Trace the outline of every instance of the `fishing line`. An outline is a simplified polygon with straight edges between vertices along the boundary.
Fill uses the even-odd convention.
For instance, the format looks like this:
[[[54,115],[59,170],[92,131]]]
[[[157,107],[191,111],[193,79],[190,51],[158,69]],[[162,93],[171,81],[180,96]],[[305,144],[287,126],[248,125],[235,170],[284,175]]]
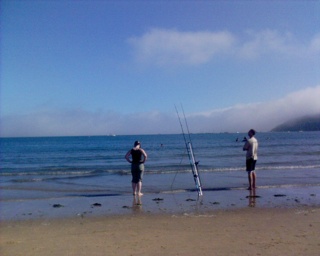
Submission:
[[[176,112],[178,117],[182,132],[185,143],[187,144],[187,141],[184,130],[180,116],[177,108],[175,104],[175,106]]]
[[[175,181],[177,175],[179,171],[180,170],[177,170],[174,177],[172,182],[171,185],[171,190],[173,190],[173,185]],[[186,148],[183,153],[183,157],[182,155],[179,165],[181,165],[184,158],[184,155],[186,151]]]
[[[178,118],[182,132],[185,143],[186,145],[187,143],[187,141],[184,130],[180,116],[177,108],[175,104],[174,107],[175,105],[175,108]],[[175,181],[177,175],[179,171],[177,170],[174,177],[172,182],[171,185],[171,190],[173,189],[173,185]],[[184,156],[182,156],[180,163],[181,166]],[[183,155],[184,155],[186,151],[186,150],[185,148]]]
[[[190,133],[189,128],[185,114],[184,109],[182,104],[181,103],[181,107],[185,122],[185,125],[187,129],[189,139],[190,143],[192,143]]]

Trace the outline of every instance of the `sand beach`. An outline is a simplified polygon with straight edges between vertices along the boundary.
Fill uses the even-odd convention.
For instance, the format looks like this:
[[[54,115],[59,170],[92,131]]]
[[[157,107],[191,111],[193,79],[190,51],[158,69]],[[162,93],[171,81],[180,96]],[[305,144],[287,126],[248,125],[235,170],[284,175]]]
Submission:
[[[9,218],[1,221],[1,238],[0,247],[2,256],[21,255],[25,256],[52,255],[197,255],[318,255],[320,250],[320,221],[319,186],[305,187],[289,187],[257,188],[255,195],[244,189],[218,190],[204,191],[204,196],[199,199],[194,191],[166,194],[151,194],[147,193],[139,199],[129,195],[120,197],[114,196],[90,197],[77,201],[71,198],[60,199],[54,203],[47,200],[33,200],[29,210],[23,203],[14,202],[15,210],[19,212],[19,203],[23,212],[18,213],[24,218]],[[8,204],[5,208],[10,208],[12,213],[13,206]],[[2,208],[4,215],[6,211]]]

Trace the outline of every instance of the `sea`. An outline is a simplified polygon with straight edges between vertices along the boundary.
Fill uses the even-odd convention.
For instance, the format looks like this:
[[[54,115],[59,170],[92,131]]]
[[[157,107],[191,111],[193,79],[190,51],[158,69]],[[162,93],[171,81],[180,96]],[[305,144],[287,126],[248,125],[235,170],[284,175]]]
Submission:
[[[221,190],[235,190],[247,187],[247,175],[245,169],[245,153],[243,149],[245,133],[220,133],[218,134],[192,134],[183,136],[183,134],[161,135],[121,135],[99,136],[12,138],[0,138],[0,157],[1,162],[0,177],[0,203],[21,202],[28,202],[36,200],[46,200],[88,197],[132,196],[130,164],[125,160],[125,154],[133,147],[134,141],[139,140],[148,157],[145,166],[145,171],[143,181],[143,193],[148,194],[181,193],[187,191],[191,193],[196,190],[185,142],[191,142],[195,158],[198,162],[198,168],[204,194],[208,191]],[[262,188],[274,187],[307,186],[320,187],[320,132],[276,132],[264,133],[256,133],[259,144],[258,159],[256,167],[257,177],[257,184]],[[6,212],[9,217],[12,212]],[[6,204],[9,209],[11,204]]]
[[[185,142],[191,142],[196,161],[199,161],[199,174],[210,173],[245,172],[245,153],[242,149],[244,143],[243,139],[248,135],[243,133],[221,133],[219,134],[191,134],[184,137],[182,134],[168,135],[98,136],[66,137],[7,138],[0,138],[0,148],[1,164],[0,175],[2,188],[14,184],[42,183],[49,184],[68,184],[76,186],[78,182],[87,185],[93,181],[97,182],[96,187],[114,187],[113,183],[115,179],[120,187],[126,187],[130,176],[130,164],[126,162],[124,156],[133,146],[134,141],[139,140],[148,157],[145,167],[145,177],[155,175],[171,175],[175,179],[182,173],[190,173],[191,169]],[[259,133],[255,136],[259,142],[258,161],[256,171],[274,171],[279,172],[287,170],[298,170],[302,169],[314,172],[320,170],[320,132],[283,132],[279,133]],[[165,184],[158,184],[160,189]],[[152,176],[148,179],[153,180]]]

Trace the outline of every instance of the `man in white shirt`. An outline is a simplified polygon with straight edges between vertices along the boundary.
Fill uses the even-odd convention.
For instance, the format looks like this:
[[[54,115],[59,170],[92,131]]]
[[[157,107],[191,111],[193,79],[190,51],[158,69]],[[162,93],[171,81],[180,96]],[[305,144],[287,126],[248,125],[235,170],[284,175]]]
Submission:
[[[243,151],[247,151],[246,156],[246,169],[248,173],[248,177],[249,185],[248,190],[250,190],[255,189],[256,185],[256,177],[255,168],[256,162],[258,158],[257,154],[258,148],[258,142],[256,138],[254,137],[255,133],[256,133],[254,129],[250,129],[248,133],[249,139],[248,139],[243,147]]]

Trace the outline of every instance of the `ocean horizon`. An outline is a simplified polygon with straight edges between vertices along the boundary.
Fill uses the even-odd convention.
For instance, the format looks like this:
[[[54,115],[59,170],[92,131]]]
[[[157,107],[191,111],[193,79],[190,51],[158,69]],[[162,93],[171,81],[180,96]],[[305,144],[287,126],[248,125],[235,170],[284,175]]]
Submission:
[[[0,138],[1,165],[0,174],[1,203],[3,216],[7,218],[11,216],[22,216],[21,212],[29,211],[30,207],[42,209],[44,205],[57,203],[68,204],[77,202],[78,208],[82,208],[81,203],[87,200],[103,200],[109,204],[113,211],[123,206],[117,205],[114,210],[113,204],[125,204],[128,196],[132,196],[130,164],[126,161],[124,157],[128,150],[132,148],[134,141],[139,140],[148,155],[143,182],[144,201],[153,195],[167,196],[172,194],[179,198],[185,193],[195,196],[197,195],[184,140],[182,134],[173,134],[169,135],[139,135],[105,136],[49,137],[25,138]],[[256,183],[260,189],[268,189],[274,191],[308,189],[320,188],[320,132],[273,133],[257,133],[256,137],[259,142],[258,160],[256,170],[258,178]],[[247,174],[245,170],[245,153],[242,149],[244,143],[243,138],[248,135],[244,133],[223,133],[219,134],[190,134],[196,160],[198,165],[204,193],[204,197],[209,194],[230,191],[236,196],[241,191],[245,190],[247,186]],[[225,197],[224,201],[232,200]],[[311,197],[313,201],[318,197]],[[46,210],[50,212],[50,207]]]

